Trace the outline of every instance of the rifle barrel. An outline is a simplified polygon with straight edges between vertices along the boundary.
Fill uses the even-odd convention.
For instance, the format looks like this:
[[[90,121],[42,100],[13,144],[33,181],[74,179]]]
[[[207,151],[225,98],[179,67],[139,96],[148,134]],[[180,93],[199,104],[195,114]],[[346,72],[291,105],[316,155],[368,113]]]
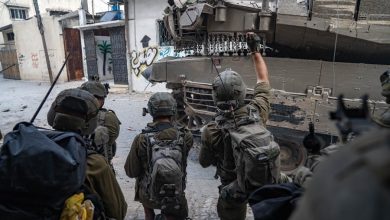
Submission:
[[[52,90],[54,86],[58,80],[67,62],[69,57],[70,57],[70,53],[69,52],[60,70],[51,86],[46,94],[44,98],[40,104],[38,108],[34,114],[31,120],[30,119],[30,123],[33,123],[41,109],[43,105],[47,99]]]

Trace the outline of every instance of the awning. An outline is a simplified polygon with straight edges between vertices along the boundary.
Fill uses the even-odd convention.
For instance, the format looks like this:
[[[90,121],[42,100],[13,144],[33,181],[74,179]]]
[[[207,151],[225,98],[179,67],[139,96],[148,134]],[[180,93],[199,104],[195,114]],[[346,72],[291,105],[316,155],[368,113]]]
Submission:
[[[80,26],[77,26],[73,27],[82,30],[86,30],[101,29],[115,27],[123,26],[125,25],[125,21],[123,20],[116,20],[114,21],[102,22],[91,24],[84,25]]]

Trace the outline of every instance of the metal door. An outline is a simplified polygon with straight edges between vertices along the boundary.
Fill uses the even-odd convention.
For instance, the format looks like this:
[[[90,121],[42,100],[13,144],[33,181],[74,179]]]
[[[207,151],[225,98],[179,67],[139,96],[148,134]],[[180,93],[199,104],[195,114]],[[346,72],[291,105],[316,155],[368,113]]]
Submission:
[[[65,28],[63,32],[64,37],[65,53],[66,54],[71,53],[71,55],[67,63],[67,67],[68,79],[69,81],[74,80],[81,80],[84,75],[83,70],[83,66],[82,53],[81,48],[80,33],[78,29]]]

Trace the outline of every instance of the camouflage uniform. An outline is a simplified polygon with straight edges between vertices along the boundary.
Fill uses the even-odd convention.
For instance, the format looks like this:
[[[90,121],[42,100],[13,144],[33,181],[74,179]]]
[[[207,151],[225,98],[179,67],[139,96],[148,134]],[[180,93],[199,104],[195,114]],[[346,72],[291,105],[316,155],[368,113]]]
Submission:
[[[127,204],[125,200],[124,196],[112,170],[110,166],[107,162],[102,155],[96,153],[88,155],[87,160],[87,168],[86,175],[85,184],[92,192],[97,194],[101,199],[103,203],[104,208],[106,217],[113,218],[119,220],[125,218],[127,210]]]
[[[98,147],[103,148],[106,159],[111,163],[111,161],[116,152],[116,145],[115,141],[119,135],[121,122],[119,120],[114,111],[100,107],[98,117],[98,125],[101,126],[106,127],[108,131],[108,140],[102,140],[100,141],[103,146]],[[82,84],[80,88],[89,92],[94,95],[97,99],[101,100],[103,106],[104,100],[107,96],[107,92],[105,87],[102,83],[94,81],[89,81]]]
[[[207,167],[213,165],[217,167],[217,176],[219,176],[221,181],[221,185],[219,189],[227,185],[236,179],[236,175],[234,171],[235,167],[234,160],[232,152],[225,152],[224,139],[222,132],[217,126],[217,122],[209,122],[202,132],[202,144],[199,157],[199,162],[203,167]],[[252,107],[256,108],[263,123],[265,124],[268,118],[270,107],[269,99],[270,95],[270,84],[262,82],[256,85],[254,89],[254,97],[249,104]],[[236,220],[245,219],[246,213],[247,203],[234,203],[226,201],[220,197],[217,206],[217,208],[219,217],[223,220],[228,219],[232,219]],[[249,113],[249,109],[248,106],[244,106],[235,110],[234,113],[236,120],[238,120],[243,117],[247,117]],[[227,151],[232,150],[227,147]]]
[[[109,138],[107,144],[107,151],[108,161],[111,161],[113,157],[116,153],[116,142],[115,142],[119,135],[121,122],[119,120],[114,111],[103,108],[102,107],[99,111],[98,116],[98,124],[107,128],[108,130],[108,134]]]
[[[390,106],[386,111],[379,116],[375,117],[374,116],[374,121],[380,126],[384,128],[390,128]]]
[[[145,135],[141,133],[137,135],[133,141],[130,152],[128,156],[124,167],[127,175],[132,178],[136,178],[135,191],[135,201],[139,201],[145,206],[152,209],[161,209],[161,207],[158,207],[146,198],[145,188],[141,184],[148,168],[147,160],[147,141]],[[177,138],[177,129],[173,127],[173,124],[168,122],[154,122],[147,124],[148,128],[155,129],[159,130],[156,135],[157,139],[162,140],[172,140]],[[176,216],[180,219],[185,219],[188,215],[188,210],[187,201],[184,195],[182,201],[181,209],[176,213],[166,213],[168,214]],[[193,139],[192,134],[187,130],[184,137],[186,150],[186,156],[193,144]]]
[[[72,131],[80,134],[84,136],[90,135],[96,129],[97,123],[97,113],[99,106],[98,100],[88,92],[78,89],[70,89],[61,92],[53,103],[47,115],[48,123],[57,130],[68,131]],[[88,150],[85,185],[92,193],[97,194],[103,203],[105,214],[108,218],[124,219],[127,210],[127,206],[123,194],[112,170],[107,162],[102,155],[96,153],[89,149]],[[88,111],[84,117],[80,117],[72,107],[78,107],[80,106],[73,106],[69,108],[69,106],[62,106],[58,104],[63,100],[72,100],[68,97],[72,98],[75,97],[88,101],[87,107]],[[68,94],[73,94],[73,97],[72,97]],[[86,141],[90,141],[87,138]]]
[[[319,220],[325,219],[340,220],[352,220],[374,219],[379,220],[390,219],[390,198],[389,193],[390,187],[389,182],[390,176],[389,172],[390,166],[390,130],[386,129],[377,129],[358,138],[344,146],[319,165],[309,185],[296,210],[290,219],[295,220],[310,220],[314,219]]]
[[[307,187],[311,179],[313,174],[316,170],[318,167],[318,165],[332,154],[336,152],[337,152],[340,147],[340,145],[336,144],[335,145],[331,145],[321,150],[319,154],[314,155],[310,155],[305,163],[305,165],[299,168],[296,172],[293,178],[293,182],[299,184],[304,187]]]

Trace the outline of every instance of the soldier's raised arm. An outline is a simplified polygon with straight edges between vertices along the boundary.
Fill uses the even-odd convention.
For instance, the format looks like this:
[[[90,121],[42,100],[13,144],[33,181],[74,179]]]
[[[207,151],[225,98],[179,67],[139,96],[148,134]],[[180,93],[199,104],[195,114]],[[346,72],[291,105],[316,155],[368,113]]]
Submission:
[[[270,88],[268,69],[266,64],[260,52],[261,51],[260,44],[260,37],[253,33],[247,33],[247,42],[248,46],[252,53],[252,57],[254,65],[257,78],[257,83],[254,89],[254,95],[253,99],[250,104],[258,109],[260,117],[261,117],[264,125],[268,119],[268,117],[270,110],[270,102],[269,104],[271,86]]]
[[[252,53],[252,57],[254,64],[257,77],[257,83],[261,83],[264,82],[269,84],[268,69],[260,51],[261,51],[260,44],[261,40],[259,36],[251,32],[247,34],[247,42],[248,46]]]

